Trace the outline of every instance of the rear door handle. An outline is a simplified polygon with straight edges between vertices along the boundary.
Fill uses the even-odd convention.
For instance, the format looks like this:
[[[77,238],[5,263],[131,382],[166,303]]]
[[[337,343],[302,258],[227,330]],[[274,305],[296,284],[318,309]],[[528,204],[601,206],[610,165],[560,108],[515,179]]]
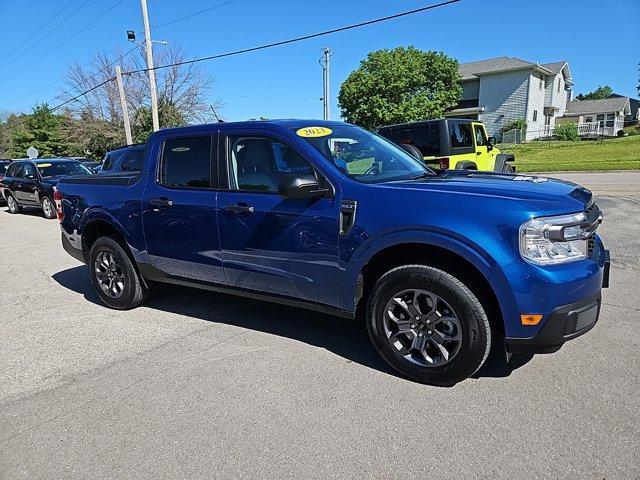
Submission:
[[[239,214],[254,213],[254,207],[249,205],[244,202],[237,202],[239,203],[234,203],[226,205],[225,210],[227,212],[235,214]]]
[[[173,201],[165,197],[160,197],[158,198],[153,198],[149,200],[149,205],[155,210],[166,209],[173,205]]]

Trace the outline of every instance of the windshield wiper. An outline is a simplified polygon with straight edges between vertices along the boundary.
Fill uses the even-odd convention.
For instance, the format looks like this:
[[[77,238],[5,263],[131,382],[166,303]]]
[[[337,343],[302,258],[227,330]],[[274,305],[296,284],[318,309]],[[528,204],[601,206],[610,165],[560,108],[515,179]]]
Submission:
[[[431,175],[433,174],[427,171],[426,171],[419,174],[415,175],[410,178],[410,180],[414,180],[424,178],[433,176]]]

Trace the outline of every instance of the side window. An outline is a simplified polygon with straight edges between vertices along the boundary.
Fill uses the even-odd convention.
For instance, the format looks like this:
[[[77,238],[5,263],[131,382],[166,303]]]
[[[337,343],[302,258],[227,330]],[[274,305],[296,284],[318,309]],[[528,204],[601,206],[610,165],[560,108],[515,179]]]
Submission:
[[[128,153],[126,157],[123,161],[121,165],[121,170],[129,172],[130,171],[140,171],[142,168],[143,156],[144,150],[137,149],[132,151]]]
[[[440,155],[440,129],[438,124],[434,123],[414,128],[401,129],[393,134],[393,142],[400,144],[408,144],[416,146],[421,152],[423,156],[436,156]]]
[[[37,173],[36,168],[33,164],[28,163],[24,163],[26,164],[23,164],[23,177],[26,178],[32,178],[32,179],[37,177]]]
[[[276,193],[279,181],[286,175],[292,173],[313,173],[312,169],[305,159],[289,146],[274,139],[263,137],[230,137],[228,158],[229,186],[230,190],[236,190],[256,192],[269,192]]]
[[[102,171],[108,171],[112,169],[117,159],[119,158],[120,154],[119,152],[114,152],[112,153],[107,153],[103,162],[102,167]]]
[[[21,164],[13,164],[7,169],[6,176],[9,177],[14,177],[14,178],[18,177],[18,175],[21,169]]]
[[[480,126],[476,125],[474,125],[475,138],[476,142],[476,146],[486,146],[487,144],[487,140],[484,129]]]
[[[160,168],[159,180],[161,184],[173,188],[211,188],[211,136],[200,136],[198,137],[188,137],[169,139],[164,142]]]
[[[468,123],[451,123],[450,126],[450,133],[451,147],[455,149],[456,148],[469,148],[473,146],[472,139],[471,125]]]
[[[537,122],[538,112],[537,110],[533,110],[533,115],[532,120],[533,122]]]

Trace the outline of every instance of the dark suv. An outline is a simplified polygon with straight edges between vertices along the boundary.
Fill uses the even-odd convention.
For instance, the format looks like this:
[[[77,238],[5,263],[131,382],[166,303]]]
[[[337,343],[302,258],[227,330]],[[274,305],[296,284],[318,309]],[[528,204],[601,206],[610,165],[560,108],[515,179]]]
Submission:
[[[52,219],[56,217],[53,195],[54,188],[61,178],[82,175],[89,175],[93,173],[78,161],[65,158],[23,160],[12,162],[5,172],[5,176],[0,181],[0,194],[6,201],[10,213],[17,213],[22,211],[24,207],[41,207],[46,218]]]
[[[146,147],[146,144],[136,144],[126,146],[107,152],[103,161],[102,166],[98,173],[132,172],[141,170],[144,151]]]

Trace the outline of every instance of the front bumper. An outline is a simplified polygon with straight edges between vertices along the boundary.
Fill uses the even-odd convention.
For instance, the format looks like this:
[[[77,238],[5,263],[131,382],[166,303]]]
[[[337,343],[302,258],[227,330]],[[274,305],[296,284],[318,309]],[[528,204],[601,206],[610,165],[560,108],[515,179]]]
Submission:
[[[507,351],[511,353],[524,354],[551,353],[560,349],[565,342],[585,334],[595,326],[599,317],[601,305],[601,292],[599,291],[590,297],[555,308],[544,325],[534,337],[526,338],[505,337]],[[604,250],[604,265],[602,283],[602,288],[609,287],[610,256],[608,250]]]

